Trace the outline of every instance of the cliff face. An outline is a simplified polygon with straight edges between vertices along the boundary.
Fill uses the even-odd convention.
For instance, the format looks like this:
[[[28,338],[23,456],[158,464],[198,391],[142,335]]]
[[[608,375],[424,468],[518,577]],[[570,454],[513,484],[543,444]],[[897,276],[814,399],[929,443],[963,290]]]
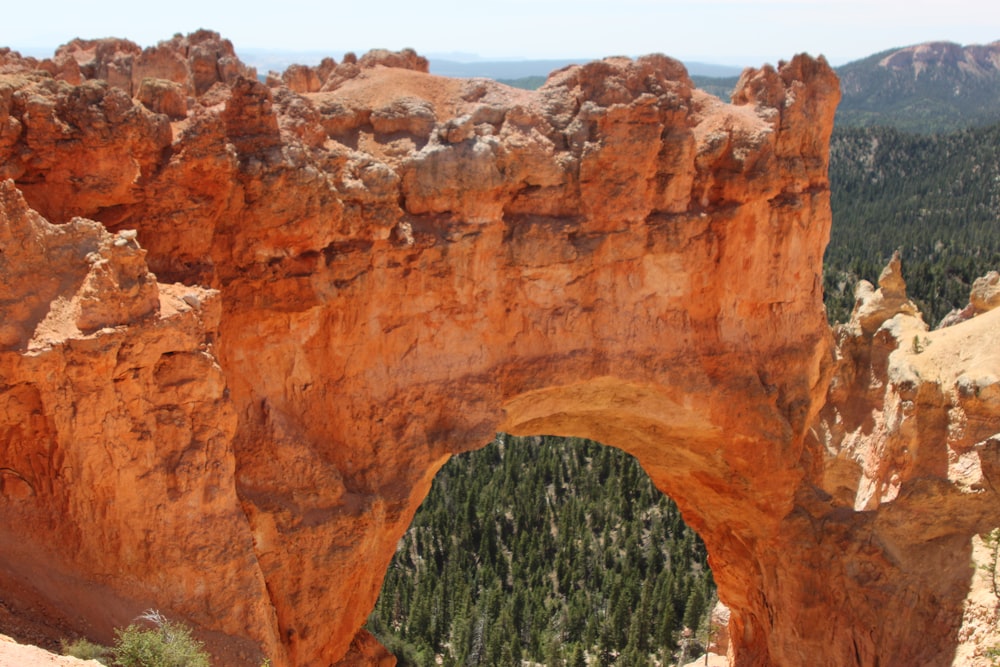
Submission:
[[[396,545],[440,466],[451,454],[486,444],[495,431],[586,436],[632,452],[706,540],[722,599],[731,607],[730,647],[735,664],[869,664],[889,649],[946,663],[958,640],[972,535],[1000,522],[994,489],[999,407],[984,373],[976,374],[976,397],[917,402],[909,413],[878,417],[894,399],[873,389],[951,394],[950,375],[886,383],[886,335],[862,329],[835,352],[822,307],[820,267],[830,223],[826,155],[839,84],[826,63],[802,55],[779,67],[746,72],[730,106],[693,89],[682,65],[668,58],[612,59],[556,72],[539,92],[516,91],[488,81],[433,78],[416,54],[378,52],[271,79],[271,89],[246,76],[216,34],[199,33],[142,51],[125,43],[74,43],[40,64],[6,53],[0,63],[1,222],[0,473],[2,492],[0,571],[15,607],[63,613],[65,626],[102,637],[150,605],[199,625],[224,664],[258,664],[261,650],[278,666],[382,660],[362,626]],[[894,462],[902,433],[919,440],[927,462],[908,467]],[[192,42],[215,44],[215,68],[192,56]],[[954,450],[970,473],[958,481],[941,462]],[[959,407],[972,425],[958,441],[947,426]],[[945,576],[934,570],[928,551],[955,558]],[[887,603],[906,607],[898,623],[879,621]],[[118,84],[88,79],[122,71]],[[911,520],[934,530],[906,532]]]
[[[0,268],[4,277],[0,298],[4,313],[0,358],[0,436],[2,443],[0,539],[4,553],[0,577],[6,607],[47,616],[66,629],[107,638],[139,604],[172,606],[185,597],[182,608],[225,619],[219,628],[235,636],[233,646],[246,652],[256,650],[239,636],[266,638],[249,630],[273,624],[264,583],[252,554],[252,538],[234,488],[236,416],[214,348],[222,307],[217,290],[157,283],[132,232],[109,233],[98,223],[78,218],[62,225],[51,225],[30,209],[10,180],[0,184]],[[211,579],[215,594],[202,594]],[[199,560],[212,572],[199,571]]]
[[[842,599],[854,606],[854,628],[869,627],[868,633],[849,637],[842,628],[828,627],[828,640],[856,652],[858,664],[873,664],[884,655],[901,664],[990,665],[982,650],[998,643],[1000,601],[994,584],[996,563],[982,551],[980,534],[998,527],[996,487],[1000,466],[1000,382],[1000,310],[983,309],[963,324],[930,332],[913,303],[907,299],[898,254],[883,271],[877,289],[863,281],[856,291],[857,303],[850,323],[837,328],[835,367],[826,403],[810,435],[820,445],[811,456],[809,477],[813,487],[799,489],[796,521],[818,522],[830,538],[814,555],[831,546],[841,553],[813,559],[817,569],[792,586],[802,598],[814,597],[808,588],[816,576],[839,580]],[[926,636],[920,643],[907,636],[902,626],[919,627]],[[816,623],[824,613],[816,608]]]

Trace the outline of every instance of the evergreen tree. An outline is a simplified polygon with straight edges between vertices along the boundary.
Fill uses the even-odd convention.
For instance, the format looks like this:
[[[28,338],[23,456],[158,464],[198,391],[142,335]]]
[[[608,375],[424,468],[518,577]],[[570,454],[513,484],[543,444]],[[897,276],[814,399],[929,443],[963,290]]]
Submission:
[[[683,626],[693,631],[698,629],[705,610],[706,601],[700,586],[694,586],[691,591],[687,600],[683,620]]]

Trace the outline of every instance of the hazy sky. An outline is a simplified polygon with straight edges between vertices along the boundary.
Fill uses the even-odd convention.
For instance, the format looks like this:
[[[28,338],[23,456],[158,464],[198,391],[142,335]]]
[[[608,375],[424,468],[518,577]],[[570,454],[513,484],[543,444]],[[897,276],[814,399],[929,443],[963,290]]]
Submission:
[[[703,1],[653,0],[357,0],[305,0],[222,2],[211,0],[174,0],[164,2],[53,0],[37,3],[21,1],[7,3],[0,18],[0,44],[25,52],[59,45],[75,37],[120,36],[147,46],[178,33],[209,27],[232,40],[237,50],[266,48],[337,53],[380,47],[397,49],[409,46],[424,54],[463,52],[487,57],[570,58],[661,52],[681,59],[752,66],[787,58],[801,51],[825,55],[835,65],[896,46],[941,39],[966,44],[1000,40],[1000,12],[996,0],[711,0]]]

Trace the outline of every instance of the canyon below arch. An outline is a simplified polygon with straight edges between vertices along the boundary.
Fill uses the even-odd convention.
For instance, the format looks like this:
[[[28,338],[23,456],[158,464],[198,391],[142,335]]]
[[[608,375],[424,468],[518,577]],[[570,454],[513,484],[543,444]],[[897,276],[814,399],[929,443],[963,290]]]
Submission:
[[[398,540],[448,457],[487,444],[497,431],[586,437],[630,452],[705,541],[720,598],[731,609],[729,657],[732,665],[972,665],[996,639],[996,598],[971,599],[984,534],[1000,525],[1000,310],[996,298],[973,298],[974,318],[930,332],[906,294],[898,257],[887,267],[878,286],[861,284],[852,321],[831,331],[823,309],[822,260],[830,229],[828,146],[840,87],[827,62],[807,56],[744,72],[729,104],[694,88],[682,64],[668,57],[611,58],[554,72],[538,91],[516,90],[488,80],[433,77],[417,53],[375,51],[259,79],[220,35],[204,30],[144,49],[126,40],[75,40],[41,62],[0,48],[0,590],[5,613],[53,632],[105,640],[149,607],[192,624],[222,666],[378,664],[392,660],[363,629]]]

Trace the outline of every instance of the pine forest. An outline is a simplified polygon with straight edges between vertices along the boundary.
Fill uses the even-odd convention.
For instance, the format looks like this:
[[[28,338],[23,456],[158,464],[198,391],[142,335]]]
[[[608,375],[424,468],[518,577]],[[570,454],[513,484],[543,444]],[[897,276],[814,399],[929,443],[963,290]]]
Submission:
[[[398,549],[367,627],[407,665],[519,665],[523,661],[554,666],[672,664],[680,649],[695,655],[695,641],[709,632],[708,615],[715,602],[715,588],[700,538],[684,524],[674,503],[656,489],[634,458],[616,449],[580,439],[500,436],[486,448],[454,457],[440,472]],[[693,630],[691,639],[681,636],[685,627]]]

